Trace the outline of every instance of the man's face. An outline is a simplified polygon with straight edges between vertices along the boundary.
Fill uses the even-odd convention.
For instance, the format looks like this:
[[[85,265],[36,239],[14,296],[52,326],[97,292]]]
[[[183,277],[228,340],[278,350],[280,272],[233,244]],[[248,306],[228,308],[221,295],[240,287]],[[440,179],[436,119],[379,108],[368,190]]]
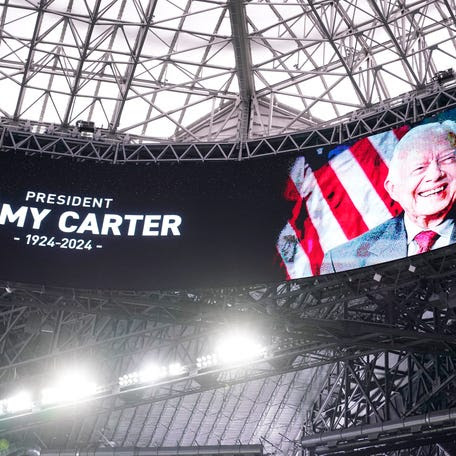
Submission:
[[[447,139],[443,137],[428,137],[426,141],[416,141],[409,150],[399,152],[397,173],[393,174],[390,180],[385,181],[385,186],[392,198],[400,203],[411,220],[422,226],[427,226],[427,222],[442,221],[453,205],[456,199],[456,157],[455,150]]]

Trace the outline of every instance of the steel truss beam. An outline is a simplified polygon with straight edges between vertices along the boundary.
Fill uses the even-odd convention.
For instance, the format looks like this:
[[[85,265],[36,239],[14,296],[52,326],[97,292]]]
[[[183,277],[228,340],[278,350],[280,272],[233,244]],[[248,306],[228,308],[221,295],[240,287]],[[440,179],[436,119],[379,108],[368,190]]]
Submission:
[[[116,448],[116,452],[128,455],[133,454],[136,456],[148,456],[152,455],[157,456],[234,456],[238,455],[253,456],[263,456],[263,449],[261,445],[219,445],[217,446],[206,446],[188,447],[182,446],[172,447],[134,448],[134,452],[132,448]],[[70,450],[60,451],[46,450],[41,452],[41,456],[76,456],[79,452],[78,448]],[[101,448],[93,451],[93,456],[112,456],[113,449],[107,448]]]
[[[353,85],[354,90],[363,106],[367,106],[367,101],[363,93],[357,83],[353,75],[351,70],[348,66],[339,50],[337,45],[334,41],[324,22],[320,16],[319,11],[315,8],[314,1],[310,0],[309,4],[312,11],[313,19],[318,26],[321,31],[324,38],[328,40],[330,44],[342,65],[343,68],[352,85]]]
[[[436,440],[443,448],[448,447],[454,441],[456,409],[449,409],[382,423],[357,427],[352,427],[345,430],[329,432],[321,435],[304,437],[302,442],[303,448],[314,448],[313,454],[336,455],[344,455],[354,452],[361,455],[381,454],[389,451],[435,445]]]
[[[303,448],[309,449],[310,454],[333,455],[345,454],[356,451],[356,454],[377,454],[381,450],[387,452],[397,449],[411,448],[433,444],[454,442],[456,430],[452,416],[456,412],[446,408],[454,406],[456,399],[452,393],[456,384],[455,355],[434,355],[399,352],[385,352],[351,361],[335,364],[328,375],[326,384],[312,410],[302,442]]]
[[[158,137],[171,139],[244,141],[246,121],[250,117],[250,138],[301,130],[306,125],[319,123],[318,118],[329,119],[349,110],[362,108],[428,83],[439,73],[454,65],[454,4],[445,0],[419,0],[412,2],[368,2],[360,0],[342,0],[335,2],[295,2],[251,1],[238,3],[244,17],[229,14],[230,2],[187,2],[180,6],[171,1],[159,1],[154,18],[148,15],[154,3],[136,0],[111,0],[104,3],[45,0],[33,2],[2,2],[1,58],[2,64],[1,89],[15,99],[11,106],[5,101],[1,109],[2,115],[13,120],[47,121],[68,126],[80,119],[91,121],[115,135],[120,133],[138,135],[136,140],[152,140]],[[247,112],[250,91],[245,91],[234,81],[237,73],[241,82],[255,81],[258,90],[252,92],[251,110]],[[242,58],[242,50],[252,48],[251,59]],[[236,120],[241,113],[244,127],[239,130]],[[234,110],[223,111],[227,101]],[[231,18],[235,26],[230,30],[228,22]]]
[[[392,450],[388,451],[388,456],[453,456],[454,452],[447,451],[448,444],[436,444],[434,445],[430,445],[424,446],[417,448],[406,449]]]
[[[451,345],[438,347],[432,343],[424,347],[417,341],[407,348],[403,347],[393,350],[387,348],[374,354],[334,364],[328,374],[325,384],[311,410],[306,423],[302,445],[308,455],[375,454],[430,454],[434,455],[453,454],[451,449],[456,439],[456,430],[453,419],[446,415],[446,422],[434,428],[425,414],[438,414],[447,409],[456,406],[456,353]],[[449,270],[440,263],[418,265],[419,259],[410,258],[396,264],[409,267],[408,272],[413,275],[425,267],[430,275],[426,279],[423,275],[413,287],[407,288],[408,278],[403,274],[395,275],[375,267],[376,277],[383,284],[376,293],[363,288],[358,301],[358,316],[352,313],[352,318],[364,320],[366,332],[372,321],[388,321],[403,328],[413,327],[424,334],[432,327],[437,333],[449,335],[454,333],[456,298],[456,288],[449,281]],[[340,306],[341,299],[354,303],[358,299],[339,296],[337,305],[329,296],[323,297],[317,289],[313,294],[314,304],[320,303],[319,312],[323,311],[327,319],[336,317],[331,313]],[[347,289],[356,289],[360,285],[351,274],[346,274]],[[356,308],[348,304],[341,316],[346,319]],[[404,424],[417,419],[417,415],[425,417],[408,427]],[[334,308],[320,306],[325,299],[327,304],[334,303]],[[353,328],[346,326],[347,333],[357,336]],[[388,280],[391,288],[385,287]],[[375,306],[369,307],[368,302]]]
[[[302,153],[320,148],[331,147],[408,123],[414,123],[443,110],[456,108],[456,82],[450,81],[443,86],[435,82],[416,92],[410,93],[361,111],[354,112],[327,125],[323,125],[308,131],[248,141],[244,143],[241,154],[240,143],[167,143],[147,144],[139,143],[140,139],[124,135],[114,135],[108,130],[98,130],[92,139],[82,138],[76,130],[42,124],[33,125],[29,122],[15,122],[9,119],[1,119],[0,124],[0,150],[7,152],[12,151],[21,151],[32,154],[44,154],[115,163],[124,163],[128,162],[141,163],[192,161],[202,162],[210,160],[219,161],[246,159],[288,153]]]
[[[3,283],[4,292],[0,299],[1,350],[0,371],[3,395],[20,381],[36,385],[45,384],[49,373],[64,361],[86,359],[111,375],[99,399],[98,414],[107,409],[121,410],[253,381],[336,362],[328,377],[331,393],[322,392],[319,406],[314,408],[314,431],[359,425],[369,418],[369,423],[437,410],[454,406],[447,393],[456,386],[452,357],[456,349],[455,305],[456,277],[456,245],[417,257],[356,271],[285,283],[278,286],[265,286],[209,291],[155,293],[111,292],[38,288],[19,284]],[[215,333],[241,319],[259,322],[270,337],[267,342],[270,354],[262,361],[234,371],[226,368],[199,370],[195,367],[196,357],[205,353]],[[136,390],[140,394],[126,401],[117,400],[130,394],[119,390],[116,384],[119,376],[137,369],[143,359],[154,352],[164,359],[181,359],[189,368],[188,375]],[[25,429],[33,429],[58,415],[43,414],[39,410],[19,418],[5,417],[0,426],[2,434],[9,435]]]
[[[240,99],[239,138],[242,144],[246,141],[249,135],[250,116],[252,105],[252,98],[254,97],[255,91],[252,69],[252,64],[250,44],[248,39],[247,18],[245,8],[245,3],[241,0],[229,0],[228,3],[233,39],[233,45],[235,54],[236,70],[239,83],[239,93]]]

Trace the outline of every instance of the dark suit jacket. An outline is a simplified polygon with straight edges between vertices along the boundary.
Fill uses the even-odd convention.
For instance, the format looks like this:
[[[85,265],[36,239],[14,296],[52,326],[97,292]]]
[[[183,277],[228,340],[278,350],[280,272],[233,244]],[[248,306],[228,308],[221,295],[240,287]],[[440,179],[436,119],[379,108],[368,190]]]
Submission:
[[[403,214],[388,220],[382,224],[342,245],[335,248],[326,253],[320,270],[320,274],[342,271],[363,267],[407,257],[407,240]],[[451,236],[451,243],[456,243],[456,225]]]

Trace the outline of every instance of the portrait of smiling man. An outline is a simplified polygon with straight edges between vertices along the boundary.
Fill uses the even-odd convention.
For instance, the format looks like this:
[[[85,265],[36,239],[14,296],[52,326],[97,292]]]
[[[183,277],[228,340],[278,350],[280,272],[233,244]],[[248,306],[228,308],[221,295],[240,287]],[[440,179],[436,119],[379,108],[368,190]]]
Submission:
[[[456,199],[456,122],[447,120],[441,123],[431,123],[414,127],[399,141],[395,149],[390,163],[389,172],[384,184],[391,197],[400,204],[404,210],[400,215],[389,220],[358,237],[327,252],[324,257],[320,272],[321,274],[352,269],[393,260],[439,248],[456,242],[455,217],[452,210]]]

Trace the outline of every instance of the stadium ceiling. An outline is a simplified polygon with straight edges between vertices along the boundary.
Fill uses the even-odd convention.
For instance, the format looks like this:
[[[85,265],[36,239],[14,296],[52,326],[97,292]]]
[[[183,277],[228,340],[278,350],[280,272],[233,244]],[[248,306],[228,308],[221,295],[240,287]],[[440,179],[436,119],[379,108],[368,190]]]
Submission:
[[[78,120],[93,122],[98,133],[137,142],[171,141],[183,142],[222,141],[243,142],[249,139],[304,130],[337,123],[349,113],[372,106],[407,92],[418,90],[434,80],[452,75],[444,72],[454,66],[456,21],[454,0],[321,0],[35,0],[7,0],[0,3],[0,113],[3,123],[25,121],[37,132],[51,132],[55,129],[74,129]]]
[[[389,100],[447,82],[455,60],[456,5],[454,0],[383,1],[373,0],[330,1],[270,0],[7,0],[0,2],[0,126],[21,127],[34,134],[57,134],[75,131],[77,121],[95,122],[95,136],[139,143],[236,143],[334,126],[362,111],[379,112]],[[0,420],[0,437],[9,439],[12,452],[39,446],[43,455],[69,448],[87,452],[140,447],[158,447],[228,445],[240,453],[241,446],[262,443],[267,453],[282,456],[302,453],[301,440],[312,406],[330,372],[328,363],[367,354],[380,356],[385,347],[401,352],[427,343],[436,353],[455,348],[455,330],[444,325],[441,332],[409,310],[427,308],[437,286],[446,276],[452,310],[456,284],[454,249],[428,256],[412,272],[407,261],[323,279],[320,285],[312,280],[255,289],[157,293],[58,290],[2,282],[0,298],[0,398],[19,385],[43,385],[62,364],[84,360],[96,367],[104,382],[114,387],[118,376],[136,369],[147,359],[194,361],[210,344],[215,332],[242,318],[265,322],[282,348],[270,360],[236,371],[215,371],[206,376],[193,374],[172,383],[124,394],[113,393],[79,409]],[[434,381],[426,399],[455,384],[453,370],[449,379]],[[27,138],[13,147],[43,151]],[[401,310],[405,320],[390,326],[389,319]],[[104,159],[99,149],[94,150],[86,158]],[[340,328],[341,311],[352,325]],[[9,136],[2,134],[1,149],[8,149]],[[438,103],[431,102],[421,112],[430,113]],[[357,331],[357,345],[351,345],[353,329]],[[314,411],[324,421],[326,409]],[[451,322],[453,310],[440,319]],[[147,160],[157,161],[157,155],[148,152]],[[307,340],[300,336],[315,327]],[[454,90],[444,99],[455,101]],[[366,322],[377,324],[375,333]],[[381,396],[375,408],[383,406]],[[361,418],[365,408],[358,407]]]
[[[11,445],[1,456],[40,456],[184,455],[247,454],[247,446],[261,444],[266,455],[288,456],[305,454],[301,445],[322,447],[328,439],[334,442],[322,454],[353,454],[361,447],[369,454],[395,455],[385,450],[385,442],[424,445],[455,438],[454,409],[456,330],[456,245],[423,255],[347,272],[281,284],[240,289],[208,290],[193,294],[181,292],[102,292],[98,290],[66,290],[0,281],[0,322],[1,326],[0,399],[24,389],[36,392],[50,384],[61,368],[78,365],[105,387],[94,400],[64,407],[34,408],[28,412],[0,415],[0,436]],[[185,375],[123,391],[116,386],[119,377],[149,362],[177,362],[190,366],[201,355],[208,352],[218,334],[240,320],[246,322],[251,333],[261,329],[269,348],[267,357],[239,368],[189,369]],[[446,455],[454,453],[419,452],[400,455]],[[442,423],[443,437],[428,426]],[[340,364],[346,361],[353,377]],[[220,445],[232,451],[224,454]],[[372,415],[366,426],[366,415]]]

